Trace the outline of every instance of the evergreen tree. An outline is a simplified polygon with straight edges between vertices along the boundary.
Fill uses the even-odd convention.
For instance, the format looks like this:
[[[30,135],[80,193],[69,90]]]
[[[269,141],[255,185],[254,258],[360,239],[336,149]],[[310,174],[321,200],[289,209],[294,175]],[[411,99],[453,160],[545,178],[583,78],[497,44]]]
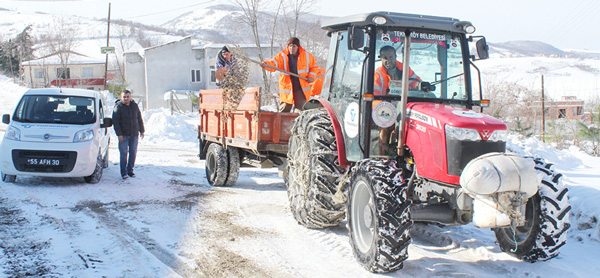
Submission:
[[[533,128],[531,127],[524,127],[520,118],[521,117],[516,117],[515,122],[516,126],[512,131],[516,132],[526,137],[531,137],[533,134],[533,132],[529,131]]]
[[[31,29],[31,25],[29,25],[19,34],[16,37],[5,42],[0,43],[0,70],[6,75],[14,77],[20,76],[20,66],[22,61],[33,59],[33,43],[30,33]]]

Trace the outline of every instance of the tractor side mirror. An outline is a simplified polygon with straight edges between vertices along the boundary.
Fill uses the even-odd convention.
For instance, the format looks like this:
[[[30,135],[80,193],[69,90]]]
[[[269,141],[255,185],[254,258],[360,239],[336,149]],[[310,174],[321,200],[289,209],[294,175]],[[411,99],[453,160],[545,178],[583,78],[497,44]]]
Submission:
[[[476,43],[476,47],[478,58],[478,60],[485,59],[489,58],[489,46],[487,45],[485,37],[481,37]]]
[[[4,114],[2,117],[2,122],[5,124],[9,124],[10,122],[10,115],[8,114]]]
[[[352,27],[348,27],[348,37],[347,41],[348,45],[347,45],[349,50],[358,50],[358,49],[363,47],[364,45],[364,33],[362,29],[358,28],[355,26],[350,26]]]
[[[431,84],[431,83],[423,81],[423,82],[420,83],[420,90],[425,92],[429,92],[434,91],[436,90],[436,86]]]

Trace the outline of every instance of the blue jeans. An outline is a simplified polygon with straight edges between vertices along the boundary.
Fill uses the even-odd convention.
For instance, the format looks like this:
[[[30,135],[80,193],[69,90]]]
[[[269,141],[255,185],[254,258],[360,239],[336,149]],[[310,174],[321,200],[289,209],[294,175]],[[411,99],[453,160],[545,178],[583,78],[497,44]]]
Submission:
[[[118,146],[120,154],[120,170],[122,177],[129,173],[133,173],[133,168],[135,163],[137,150],[138,140],[138,136],[123,136],[123,142],[119,142]],[[129,160],[127,155],[129,154]]]

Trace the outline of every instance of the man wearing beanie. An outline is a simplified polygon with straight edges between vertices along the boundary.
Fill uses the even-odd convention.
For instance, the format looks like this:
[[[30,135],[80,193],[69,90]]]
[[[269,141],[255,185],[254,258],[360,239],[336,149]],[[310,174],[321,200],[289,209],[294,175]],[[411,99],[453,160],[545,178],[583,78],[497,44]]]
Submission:
[[[320,93],[320,87],[318,93],[311,88],[312,83],[318,78],[322,78],[323,70],[317,66],[314,56],[301,47],[299,39],[295,37],[291,37],[287,42],[287,47],[282,51],[270,60],[261,62],[261,67],[266,70],[275,72],[275,68],[303,76],[307,80],[301,79],[295,76],[283,73],[280,74],[279,83],[279,94],[281,103],[280,108],[280,112],[292,112],[293,107],[297,110],[301,110],[308,99],[313,95]]]

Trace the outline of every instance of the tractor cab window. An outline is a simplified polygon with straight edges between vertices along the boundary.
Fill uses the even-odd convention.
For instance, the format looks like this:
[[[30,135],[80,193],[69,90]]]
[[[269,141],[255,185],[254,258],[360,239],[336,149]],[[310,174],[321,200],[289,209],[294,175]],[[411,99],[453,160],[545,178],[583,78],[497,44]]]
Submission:
[[[404,41],[404,31],[379,30],[376,39],[376,55],[374,89],[374,95],[391,96],[400,96],[402,92],[402,76],[404,69],[409,71],[409,97],[422,98],[424,102],[428,99],[439,99],[462,100],[467,101],[467,96],[464,79],[464,68],[461,43],[461,37],[452,33],[416,32],[411,33],[410,65],[407,70],[403,65]]]
[[[392,157],[396,155],[399,135],[399,111],[401,111],[402,80],[404,71],[408,71],[408,102],[423,101],[433,101],[438,102],[451,99],[455,105],[460,105],[463,100],[466,107],[468,97],[465,85],[464,72],[464,66],[461,43],[461,36],[446,32],[411,32],[411,44],[409,66],[403,65],[404,43],[405,32],[401,30],[378,30],[376,37],[376,54],[374,84],[373,90],[375,97],[371,125],[371,139],[369,152],[371,157]]]

